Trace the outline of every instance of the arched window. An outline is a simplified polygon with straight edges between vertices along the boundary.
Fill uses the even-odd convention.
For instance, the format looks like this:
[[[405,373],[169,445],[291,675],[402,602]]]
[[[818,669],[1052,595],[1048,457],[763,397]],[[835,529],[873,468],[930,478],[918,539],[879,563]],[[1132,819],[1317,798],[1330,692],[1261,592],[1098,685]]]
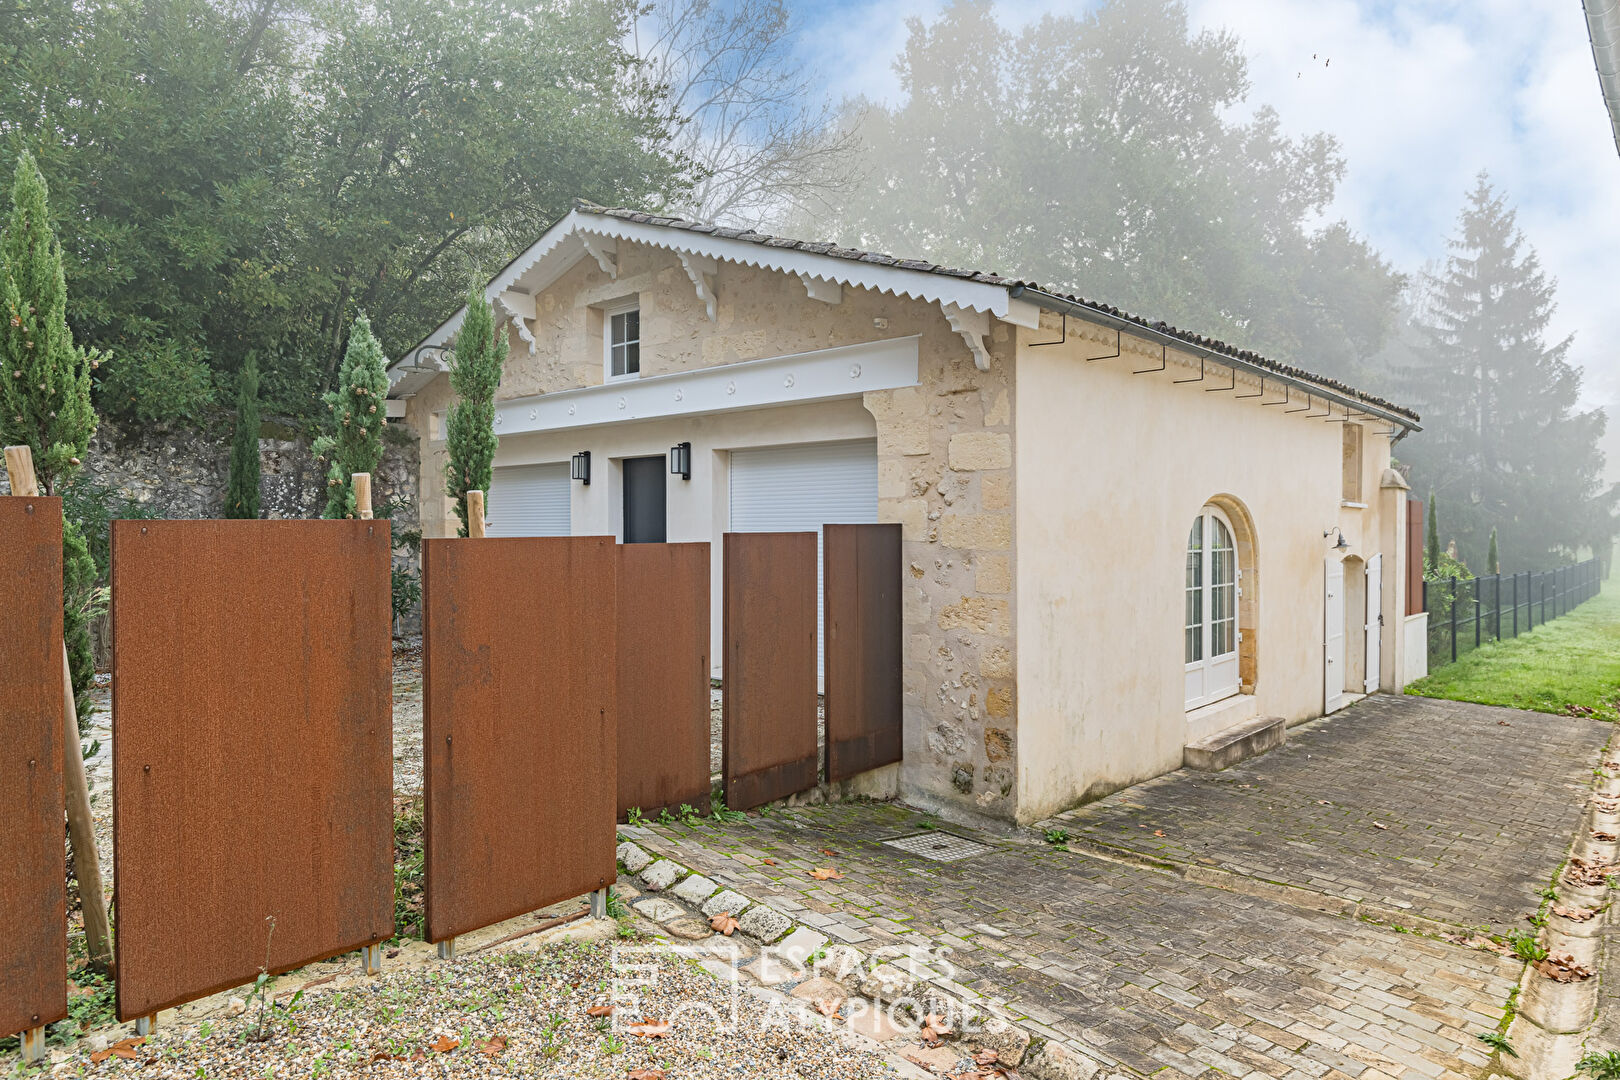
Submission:
[[[1232,524],[1215,506],[1205,506],[1195,519],[1189,532],[1186,556],[1184,647],[1186,708],[1193,709],[1239,692],[1240,684],[1238,606],[1240,574]]]

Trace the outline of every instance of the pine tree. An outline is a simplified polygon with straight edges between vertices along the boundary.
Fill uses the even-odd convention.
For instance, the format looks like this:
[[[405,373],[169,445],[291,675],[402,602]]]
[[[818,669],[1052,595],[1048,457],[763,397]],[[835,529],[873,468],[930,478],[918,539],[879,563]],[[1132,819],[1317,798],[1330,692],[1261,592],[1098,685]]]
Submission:
[[[1432,572],[1434,568],[1438,566],[1440,561],[1440,550],[1437,508],[1437,498],[1431,489],[1429,500],[1428,520],[1427,524],[1426,565],[1427,569]]]
[[[1555,287],[1516,225],[1516,214],[1482,173],[1459,218],[1459,229],[1444,267],[1427,277],[1428,300],[1417,320],[1424,342],[1416,351],[1410,395],[1424,416],[1425,429],[1404,453],[1416,476],[1448,495],[1448,510],[1463,559],[1479,559],[1493,522],[1520,565],[1546,567],[1569,560],[1580,543],[1590,543],[1602,460],[1597,444],[1605,424],[1602,410],[1576,413],[1582,374],[1566,360],[1570,339],[1548,343],[1545,335],[1555,308]]]
[[[1489,545],[1486,563],[1486,574],[1491,575],[1496,575],[1500,573],[1500,567],[1498,553],[1497,530],[1493,527],[1490,534]]]
[[[476,287],[468,293],[466,315],[459,332],[450,364],[450,383],[459,399],[450,407],[447,420],[447,447],[449,458],[446,468],[447,493],[455,500],[455,512],[461,523],[457,535],[468,536],[466,492],[473,490],[485,491],[487,509],[493,462],[498,443],[494,430],[494,393],[498,387],[505,356],[490,306]]]
[[[256,353],[249,351],[238,374],[237,409],[224,514],[226,518],[257,519],[259,515],[261,466],[259,447],[260,414],[259,407],[259,377]]]
[[[101,354],[77,347],[66,322],[66,290],[60,245],[49,223],[47,185],[32,156],[24,151],[15,167],[10,216],[0,240],[0,444],[31,446],[37,483],[44,494],[60,493],[63,483],[78,471],[96,427],[96,415],[90,400],[90,374]],[[95,567],[82,529],[70,518],[63,523],[64,584],[64,636],[82,736],[87,730],[93,709],[89,693],[95,675],[88,627],[98,608]]]
[[[331,415],[332,431],[316,441],[313,448],[318,458],[330,461],[327,478],[328,501],[322,516],[326,518],[352,518],[356,510],[351,477],[356,472],[375,473],[383,452],[381,432],[386,420],[386,398],[388,386],[385,357],[381,346],[371,331],[367,317],[363,313],[356,317],[342,365],[338,389],[323,395]]]
[[[0,444],[31,446],[40,491],[50,495],[79,468],[97,424],[90,399],[90,371],[99,361],[99,354],[76,347],[66,321],[66,290],[60,245],[50,226],[45,180],[30,154],[24,152],[16,164],[9,221],[0,240]]]

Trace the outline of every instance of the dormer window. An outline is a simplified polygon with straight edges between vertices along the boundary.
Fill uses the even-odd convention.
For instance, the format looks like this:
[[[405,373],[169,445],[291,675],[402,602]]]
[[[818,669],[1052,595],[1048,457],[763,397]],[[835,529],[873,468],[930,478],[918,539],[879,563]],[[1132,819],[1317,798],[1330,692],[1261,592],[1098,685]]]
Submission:
[[[609,310],[606,314],[605,342],[606,348],[606,376],[609,381],[639,377],[640,367],[640,331],[639,306],[629,306]]]

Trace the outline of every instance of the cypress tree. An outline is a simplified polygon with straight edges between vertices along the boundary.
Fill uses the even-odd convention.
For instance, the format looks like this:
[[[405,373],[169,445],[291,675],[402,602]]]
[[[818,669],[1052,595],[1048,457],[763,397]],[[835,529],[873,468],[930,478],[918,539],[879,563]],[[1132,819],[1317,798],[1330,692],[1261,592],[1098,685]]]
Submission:
[[[1497,531],[1494,526],[1490,531],[1489,545],[1486,564],[1486,573],[1493,575],[1500,573],[1498,550]]]
[[[357,472],[374,473],[383,453],[381,432],[386,419],[385,401],[388,387],[385,357],[381,346],[371,331],[367,317],[362,313],[356,317],[341,369],[338,388],[322,397],[331,412],[332,432],[316,440],[313,449],[319,458],[330,461],[327,478],[328,501],[322,516],[326,518],[352,518],[356,512],[351,476]]]
[[[485,491],[487,508],[493,460],[498,444],[494,429],[494,395],[499,383],[505,356],[489,304],[475,286],[467,295],[467,310],[450,363],[450,383],[459,399],[448,410],[446,439],[449,458],[446,468],[447,493],[455,500],[455,512],[460,521],[457,535],[468,536],[466,493],[471,490]]]
[[[1429,500],[1426,553],[1425,559],[1428,570],[1432,571],[1439,565],[1440,557],[1440,550],[1437,511],[1437,497],[1431,489]]]
[[[0,238],[0,445],[30,445],[40,491],[59,495],[62,486],[80,467],[98,421],[90,399],[90,371],[99,363],[100,353],[78,348],[66,323],[66,291],[60,245],[49,223],[47,185],[32,156],[24,151],[15,168],[9,219]],[[88,626],[98,607],[95,566],[83,532],[74,520],[64,520],[64,633],[81,734],[87,731],[92,710],[89,692],[95,674]]]
[[[259,379],[256,353],[249,351],[238,374],[237,407],[228,485],[225,499],[224,514],[226,518],[243,519],[257,519],[260,511],[260,488],[261,466],[259,451],[260,416],[258,395]]]

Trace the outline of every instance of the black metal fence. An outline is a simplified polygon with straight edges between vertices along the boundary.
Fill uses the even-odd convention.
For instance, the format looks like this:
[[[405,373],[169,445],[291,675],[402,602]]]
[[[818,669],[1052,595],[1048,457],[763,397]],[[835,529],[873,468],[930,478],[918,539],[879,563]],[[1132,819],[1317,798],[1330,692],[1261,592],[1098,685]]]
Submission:
[[[1423,582],[1423,609],[1429,613],[1428,652],[1430,670],[1453,661],[1487,642],[1516,636],[1561,615],[1598,594],[1601,586],[1601,562],[1595,558],[1553,570]]]

